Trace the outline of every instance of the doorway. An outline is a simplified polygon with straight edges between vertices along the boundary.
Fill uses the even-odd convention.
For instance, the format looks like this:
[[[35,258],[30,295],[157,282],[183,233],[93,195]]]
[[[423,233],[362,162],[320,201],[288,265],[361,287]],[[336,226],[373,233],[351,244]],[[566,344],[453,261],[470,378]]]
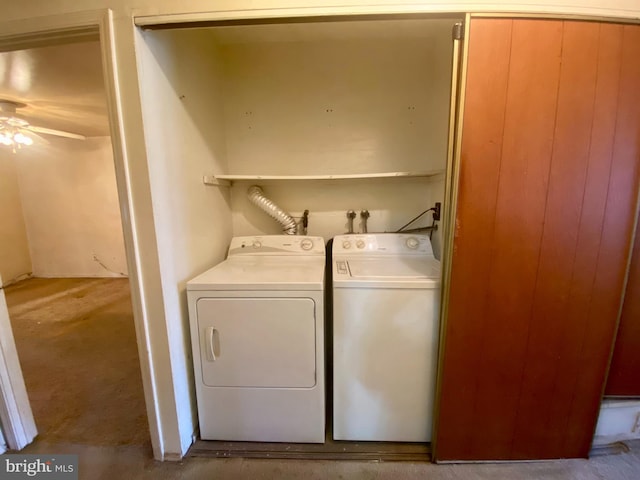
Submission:
[[[31,124],[73,135],[21,132],[34,141],[29,145],[0,145],[0,167],[2,171],[2,217],[9,219],[0,229],[0,265],[12,328],[39,435],[37,442],[95,445],[117,445],[149,443],[149,437],[135,333],[103,79],[99,39],[92,39],[0,53],[0,98],[17,105],[16,116]]]

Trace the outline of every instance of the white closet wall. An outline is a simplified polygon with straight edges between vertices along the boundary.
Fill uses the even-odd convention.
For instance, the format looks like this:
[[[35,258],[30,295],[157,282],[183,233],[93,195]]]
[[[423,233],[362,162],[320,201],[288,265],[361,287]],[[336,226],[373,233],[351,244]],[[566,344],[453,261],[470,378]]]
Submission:
[[[202,31],[182,31],[146,32],[138,39],[137,48],[145,135],[160,266],[162,271],[163,302],[167,316],[171,357],[172,372],[166,372],[167,382],[173,382],[180,431],[195,431],[195,403],[190,355],[189,326],[185,291],[186,281],[224,259],[232,235],[228,189],[206,187],[201,178],[212,171],[226,171],[224,142],[221,138],[221,90],[218,80],[217,53],[210,42],[202,41]],[[188,448],[190,439],[183,437],[183,451]]]
[[[446,146],[452,42],[450,21],[403,20],[391,21],[316,23],[301,25],[259,25],[212,30],[213,36],[221,45],[226,67],[225,112],[226,136],[230,167],[237,174],[307,175],[443,169]]]
[[[18,178],[16,166],[17,155],[12,154],[10,149],[3,148],[0,152],[0,276],[5,285],[32,272],[31,260],[28,245],[26,228],[23,215],[18,183]]]
[[[346,210],[353,209],[357,215],[354,221],[354,231],[362,232],[360,213],[361,209],[368,209],[371,215],[368,221],[368,232],[395,231],[437,201],[441,202],[444,196],[443,187],[443,175],[439,175],[431,179],[395,179],[308,181],[256,182],[261,185],[266,196],[297,218],[301,216],[304,209],[310,210],[308,234],[322,236],[327,240],[338,234],[346,233],[348,228]],[[247,198],[246,191],[251,182],[241,181],[232,186],[232,197],[234,233],[241,235],[281,234],[282,230],[275,221],[251,204]],[[430,213],[408,228],[420,226],[431,225]]]

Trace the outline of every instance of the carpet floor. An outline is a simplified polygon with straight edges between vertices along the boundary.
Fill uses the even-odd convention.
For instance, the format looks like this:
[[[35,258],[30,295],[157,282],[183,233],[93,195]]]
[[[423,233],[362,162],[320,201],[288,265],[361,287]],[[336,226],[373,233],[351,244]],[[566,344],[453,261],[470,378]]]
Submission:
[[[149,436],[129,289],[128,279],[116,278],[78,279],[74,278],[56,279],[32,278],[7,287],[5,293],[19,358],[38,431],[38,441],[57,442],[101,446],[140,445],[149,443]]]

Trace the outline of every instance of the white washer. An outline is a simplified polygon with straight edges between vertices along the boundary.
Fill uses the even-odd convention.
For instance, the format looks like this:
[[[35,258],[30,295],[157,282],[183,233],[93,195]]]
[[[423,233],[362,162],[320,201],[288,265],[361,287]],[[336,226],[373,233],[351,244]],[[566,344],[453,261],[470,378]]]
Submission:
[[[324,329],[324,289],[325,247],[322,237],[276,236],[238,237],[232,239],[227,260],[187,283],[192,345],[201,439],[212,440],[324,443],[325,438]]]
[[[430,442],[437,361],[439,307],[440,263],[434,257],[429,237],[424,235],[392,234],[338,235],[333,243],[333,438],[339,440]]]

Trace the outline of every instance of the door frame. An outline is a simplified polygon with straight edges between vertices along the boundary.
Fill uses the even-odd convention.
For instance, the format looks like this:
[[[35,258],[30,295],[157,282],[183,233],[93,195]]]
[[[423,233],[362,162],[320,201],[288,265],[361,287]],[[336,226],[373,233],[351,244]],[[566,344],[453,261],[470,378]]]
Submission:
[[[467,13],[461,28],[461,38],[453,38],[452,75],[446,171],[444,204],[442,220],[443,230],[441,252],[441,287],[439,325],[439,341],[435,395],[433,413],[431,449],[433,458],[438,464],[437,455],[438,424],[440,405],[440,394],[442,379],[442,369],[446,336],[446,324],[448,313],[448,305],[451,269],[453,260],[453,250],[455,234],[455,225],[459,183],[460,161],[460,147],[462,139],[462,121],[464,113],[464,106],[467,68],[469,31],[472,15]]]
[[[33,441],[36,435],[37,431],[18,358],[4,293],[1,275],[0,277],[0,424],[1,428],[0,435],[0,454],[8,447],[13,450],[20,450]],[[7,437],[3,439],[3,433]]]
[[[138,350],[151,441],[155,459],[165,460],[165,442],[162,435],[163,426],[159,408],[160,401],[157,382],[154,373],[152,351],[143,291],[142,270],[134,221],[133,203],[130,184],[125,137],[122,118],[123,104],[117,80],[118,74],[112,9],[105,8],[55,15],[0,22],[0,51],[10,51],[48,45],[54,43],[72,43],[98,37],[101,51],[103,76],[105,88],[118,194],[127,259]],[[20,449],[30,443],[37,433],[26,394],[19,385],[24,383],[18,360],[8,315],[4,315],[0,304],[0,329],[3,341],[0,345],[0,376],[5,370],[12,381],[2,382],[0,392],[0,410],[4,404],[15,404],[23,408],[8,408],[6,418],[1,419],[8,446],[13,449]],[[22,436],[12,436],[12,432],[20,432],[22,427]],[[1,291],[1,301],[4,305],[4,295]]]
[[[4,435],[1,427],[0,429],[0,455],[1,455],[6,452],[7,448],[6,441],[5,443]]]

